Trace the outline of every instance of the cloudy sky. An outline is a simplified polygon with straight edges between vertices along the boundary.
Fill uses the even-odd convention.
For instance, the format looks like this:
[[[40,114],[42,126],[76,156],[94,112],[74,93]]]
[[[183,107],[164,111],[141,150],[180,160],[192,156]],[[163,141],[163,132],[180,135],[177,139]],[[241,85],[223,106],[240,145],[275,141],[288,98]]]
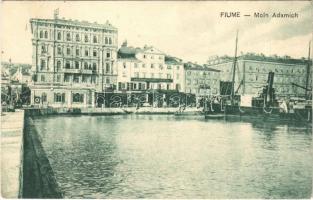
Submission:
[[[307,57],[309,42],[312,38],[313,23],[312,2],[308,1],[262,2],[258,1],[250,2],[246,1],[236,2],[224,1],[220,2],[214,1],[206,1],[138,2],[134,1],[106,2],[95,1],[91,2],[52,2],[34,2],[30,1],[24,2],[12,1],[14,2],[1,2],[1,33],[0,37],[2,53],[2,60],[7,61],[10,57],[13,62],[31,63],[32,51],[29,18],[52,18],[54,9],[60,8],[60,18],[86,20],[92,22],[105,23],[108,19],[119,31],[119,46],[126,38],[129,46],[141,47],[146,44],[151,45],[168,54],[179,57],[186,61],[193,61],[204,64],[210,56],[219,55],[233,55],[234,51],[236,30],[239,29],[239,40],[238,44],[239,52],[250,52],[263,53],[267,55],[289,55],[296,58]],[[298,13],[300,18],[290,19],[281,19],[269,18],[257,19],[252,17],[228,18],[220,18],[220,12],[230,12],[239,11],[241,15],[266,12],[270,14],[274,12],[289,13]]]

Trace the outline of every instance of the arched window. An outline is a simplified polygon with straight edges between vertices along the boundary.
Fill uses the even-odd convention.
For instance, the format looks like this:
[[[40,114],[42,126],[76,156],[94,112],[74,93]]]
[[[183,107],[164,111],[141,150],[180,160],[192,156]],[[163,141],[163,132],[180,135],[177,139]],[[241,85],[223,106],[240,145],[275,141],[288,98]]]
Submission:
[[[109,44],[112,44],[112,38],[109,38]]]
[[[79,69],[79,62],[77,61],[75,61],[75,69]]]
[[[67,51],[67,55],[70,55],[71,54],[71,50],[68,46]]]
[[[48,36],[48,32],[46,30],[44,36],[47,40]]]
[[[42,38],[43,38],[43,31],[40,31],[39,37]]]
[[[57,61],[57,70],[60,70],[61,68],[61,61]]]
[[[87,50],[85,50],[85,56],[88,56],[89,55],[89,51]]]
[[[105,44],[108,44],[108,39],[109,38],[105,37]]]
[[[57,40],[61,40],[61,32],[58,32],[57,36]]]
[[[86,62],[84,62],[84,69],[88,69],[88,63]]]
[[[77,47],[76,52],[76,56],[79,56],[80,55],[80,51]]]
[[[66,37],[67,41],[71,41],[71,37],[70,33],[67,33]]]
[[[94,70],[98,69],[97,68],[97,64],[95,63],[93,63],[92,68]]]
[[[85,35],[85,42],[88,42],[89,40],[88,35]]]
[[[97,43],[97,37],[95,36],[93,36],[93,43]]]
[[[80,41],[80,37],[79,34],[76,34],[76,41],[79,42]]]

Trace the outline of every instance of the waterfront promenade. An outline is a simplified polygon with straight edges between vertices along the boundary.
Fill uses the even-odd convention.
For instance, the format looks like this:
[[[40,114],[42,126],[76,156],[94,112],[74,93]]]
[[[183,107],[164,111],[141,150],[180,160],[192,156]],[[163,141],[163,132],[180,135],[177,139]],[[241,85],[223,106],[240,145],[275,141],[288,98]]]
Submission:
[[[4,198],[19,198],[20,186],[22,174],[19,173],[22,168],[23,148],[23,138],[24,116],[24,111],[18,110],[19,111],[7,113],[7,112],[2,113],[1,120],[1,196]]]

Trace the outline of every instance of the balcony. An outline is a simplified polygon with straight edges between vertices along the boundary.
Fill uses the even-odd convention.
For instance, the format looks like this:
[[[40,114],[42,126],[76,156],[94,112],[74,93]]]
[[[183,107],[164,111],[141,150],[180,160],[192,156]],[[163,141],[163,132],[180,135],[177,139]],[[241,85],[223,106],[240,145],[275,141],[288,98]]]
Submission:
[[[155,78],[140,78],[136,77],[138,78],[131,78],[131,81],[147,82],[156,83],[161,82],[168,83],[172,83],[173,81],[173,79],[169,79]]]
[[[64,68],[62,71],[62,72],[67,73],[82,74],[97,74],[97,70],[85,69],[70,69]]]

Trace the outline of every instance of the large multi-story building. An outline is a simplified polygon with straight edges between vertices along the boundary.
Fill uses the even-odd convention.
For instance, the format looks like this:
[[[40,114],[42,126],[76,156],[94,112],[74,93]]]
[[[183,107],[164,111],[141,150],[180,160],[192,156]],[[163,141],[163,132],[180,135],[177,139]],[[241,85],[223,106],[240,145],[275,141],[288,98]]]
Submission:
[[[128,47],[126,42],[124,42],[118,52],[118,75],[117,79],[118,85],[117,91],[140,91],[152,89],[167,90],[175,90],[180,92],[184,92],[185,83],[184,76],[184,69],[183,65],[182,60],[171,56],[169,56],[157,49],[151,46],[150,47],[146,46],[143,48],[138,48]]]
[[[269,72],[274,72],[274,86],[275,92],[278,97],[291,96],[305,96],[305,91],[303,88],[295,86],[295,84],[306,87],[307,71],[308,62],[306,60],[292,59],[288,57],[283,58],[273,57],[266,57],[262,55],[247,54],[238,57],[236,65],[234,90],[239,94],[244,95],[250,95],[257,96],[258,94],[267,83],[268,76]],[[221,70],[221,83],[227,83],[232,82],[234,60],[233,58],[224,56],[225,57],[217,57],[208,61],[208,66],[216,69]],[[308,88],[312,88],[312,80],[309,78]],[[231,84],[225,84],[225,86],[231,86]],[[229,87],[229,92],[232,90]]]
[[[216,69],[211,68],[197,64],[189,62],[184,64],[185,70],[185,76],[186,82],[185,93],[195,94],[197,98],[208,97],[208,96],[217,95],[219,94],[220,78],[220,71]]]
[[[69,107],[94,105],[95,101],[95,93],[113,90],[116,86],[117,71],[116,67],[117,49],[117,29],[108,22],[104,24],[92,23],[83,21],[59,19],[56,15],[54,19],[30,19],[32,35],[33,56],[32,61],[33,83],[31,86],[31,103],[36,105],[42,105],[65,106]]]

